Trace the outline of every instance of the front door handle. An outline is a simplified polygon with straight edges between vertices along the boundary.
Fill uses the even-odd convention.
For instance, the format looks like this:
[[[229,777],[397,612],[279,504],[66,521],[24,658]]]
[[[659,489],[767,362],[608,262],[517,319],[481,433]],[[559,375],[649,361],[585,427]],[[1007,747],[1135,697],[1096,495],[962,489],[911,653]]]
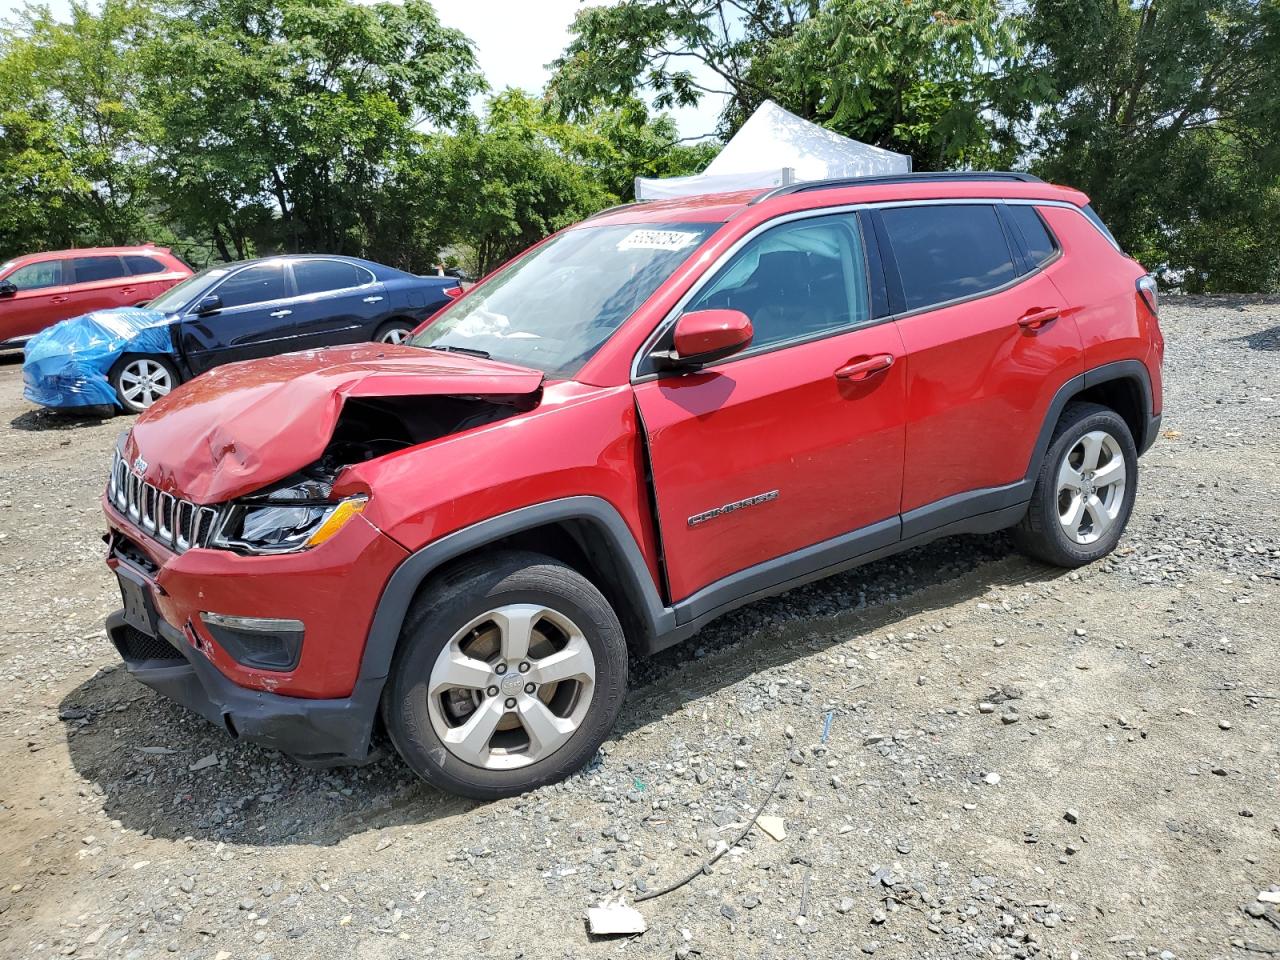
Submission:
[[[1029,330],[1037,330],[1058,319],[1060,312],[1058,308],[1036,308],[1029,311],[1017,320],[1018,327]]]
[[[291,315],[292,311],[287,309],[283,309],[274,311],[269,314],[272,318],[279,318]]]
[[[851,381],[863,381],[874,375],[884,372],[892,366],[895,360],[894,356],[890,354],[882,354],[853,360],[836,370],[834,374],[836,379]]]
[[[60,304],[66,302],[69,298],[66,296],[55,296],[51,298],[51,302],[55,304]]]
[[[382,301],[384,298],[381,296],[371,296],[363,298],[363,303],[376,303]]]

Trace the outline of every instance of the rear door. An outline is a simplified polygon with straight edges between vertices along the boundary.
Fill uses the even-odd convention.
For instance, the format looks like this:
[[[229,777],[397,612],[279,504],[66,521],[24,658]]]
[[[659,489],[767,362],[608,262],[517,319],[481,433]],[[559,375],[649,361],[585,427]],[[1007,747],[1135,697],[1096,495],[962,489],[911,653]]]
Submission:
[[[73,258],[66,265],[73,271],[72,284],[69,290],[70,302],[74,315],[100,309],[133,306],[148,299],[143,286],[133,281],[120,255],[93,255]]]
[[[297,306],[289,276],[282,261],[253,264],[229,275],[205,295],[217,295],[223,303],[217,311],[204,315],[188,314],[182,320],[178,334],[180,347],[193,373],[198,373],[220,364],[286,352],[295,348],[297,329],[294,319]]]
[[[25,339],[58,321],[72,315],[67,304],[70,298],[64,279],[64,262],[56,259],[31,262],[13,270],[2,278],[18,288],[15,293],[0,298],[0,343]]]
[[[858,218],[847,213],[792,220],[767,228],[745,244],[694,291],[682,310],[729,308],[745,312],[753,322],[754,340],[744,353],[684,375],[646,373],[644,365],[634,389],[646,431],[671,597],[677,602],[734,573],[856,531],[864,531],[867,549],[896,541],[902,476],[906,379],[898,330],[873,310],[865,248]],[[847,379],[843,368],[865,360],[883,364],[864,379]]]
[[[136,303],[144,303],[154,298],[186,275],[170,269],[166,264],[156,257],[148,254],[123,254],[123,261],[131,277],[131,283],[136,289]]]
[[[961,511],[996,509],[1025,498],[1019,488],[1003,490],[1023,479],[1050,402],[1059,386],[1082,370],[1079,333],[1047,271],[1059,254],[1054,248],[1035,257],[1027,253],[1014,224],[996,202],[946,202],[882,207],[877,213],[890,292],[906,352],[907,386],[906,453],[903,491],[904,537],[946,518],[936,509],[945,498],[971,494],[987,498],[982,502],[969,497],[956,507]],[[911,511],[929,506],[928,515],[909,516]]]
[[[388,314],[388,301],[383,287],[367,268],[345,261],[321,258],[290,261],[298,299],[294,312],[298,349],[372,340],[378,326]]]

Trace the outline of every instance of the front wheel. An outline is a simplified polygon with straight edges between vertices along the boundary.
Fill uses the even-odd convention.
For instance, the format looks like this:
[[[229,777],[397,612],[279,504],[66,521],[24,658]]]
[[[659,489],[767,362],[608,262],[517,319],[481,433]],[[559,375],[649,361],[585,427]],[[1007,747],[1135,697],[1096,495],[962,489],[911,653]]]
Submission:
[[[1026,553],[1045,562],[1064,567],[1080,567],[1113,551],[1130,517],[1137,488],[1137,450],[1127,423],[1115,411],[1097,404],[1078,402],[1067,405],[1057,426],[1038,475],[1027,514],[1012,532],[1016,545]]]
[[[120,403],[127,412],[139,413],[148,408],[162,397],[168,395],[181,381],[175,366],[166,358],[158,356],[135,356],[125,358],[116,364],[110,375],[110,383]]]
[[[626,693],[627,649],[619,619],[598,589],[574,569],[542,555],[515,551],[490,554],[461,563],[432,582],[415,603],[406,623],[381,706],[391,740],[402,758],[422,779],[447,791],[481,800],[518,794],[561,779],[580,769],[592,758],[614,724]]]

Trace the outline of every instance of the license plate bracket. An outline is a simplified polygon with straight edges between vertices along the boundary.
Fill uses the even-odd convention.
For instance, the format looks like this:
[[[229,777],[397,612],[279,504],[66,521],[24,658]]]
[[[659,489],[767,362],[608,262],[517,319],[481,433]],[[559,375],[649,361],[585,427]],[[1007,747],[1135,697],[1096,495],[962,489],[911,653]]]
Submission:
[[[150,583],[141,576],[121,565],[116,571],[122,598],[124,620],[128,624],[152,637],[158,636],[157,617]]]

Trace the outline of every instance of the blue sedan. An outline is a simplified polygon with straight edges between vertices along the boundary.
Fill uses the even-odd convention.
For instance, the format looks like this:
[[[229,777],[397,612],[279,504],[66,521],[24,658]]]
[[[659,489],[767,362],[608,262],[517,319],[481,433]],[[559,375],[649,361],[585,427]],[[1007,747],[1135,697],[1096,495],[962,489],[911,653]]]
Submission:
[[[144,307],[102,310],[65,320],[33,337],[25,347],[24,396],[34,402],[54,408],[114,406],[139,413],[187,379],[220,364],[305,349],[365,341],[402,342],[414,328],[457,295],[459,281],[450,277],[421,277],[361,259],[327,255],[293,255],[240,262],[207,268],[173,287]]]

